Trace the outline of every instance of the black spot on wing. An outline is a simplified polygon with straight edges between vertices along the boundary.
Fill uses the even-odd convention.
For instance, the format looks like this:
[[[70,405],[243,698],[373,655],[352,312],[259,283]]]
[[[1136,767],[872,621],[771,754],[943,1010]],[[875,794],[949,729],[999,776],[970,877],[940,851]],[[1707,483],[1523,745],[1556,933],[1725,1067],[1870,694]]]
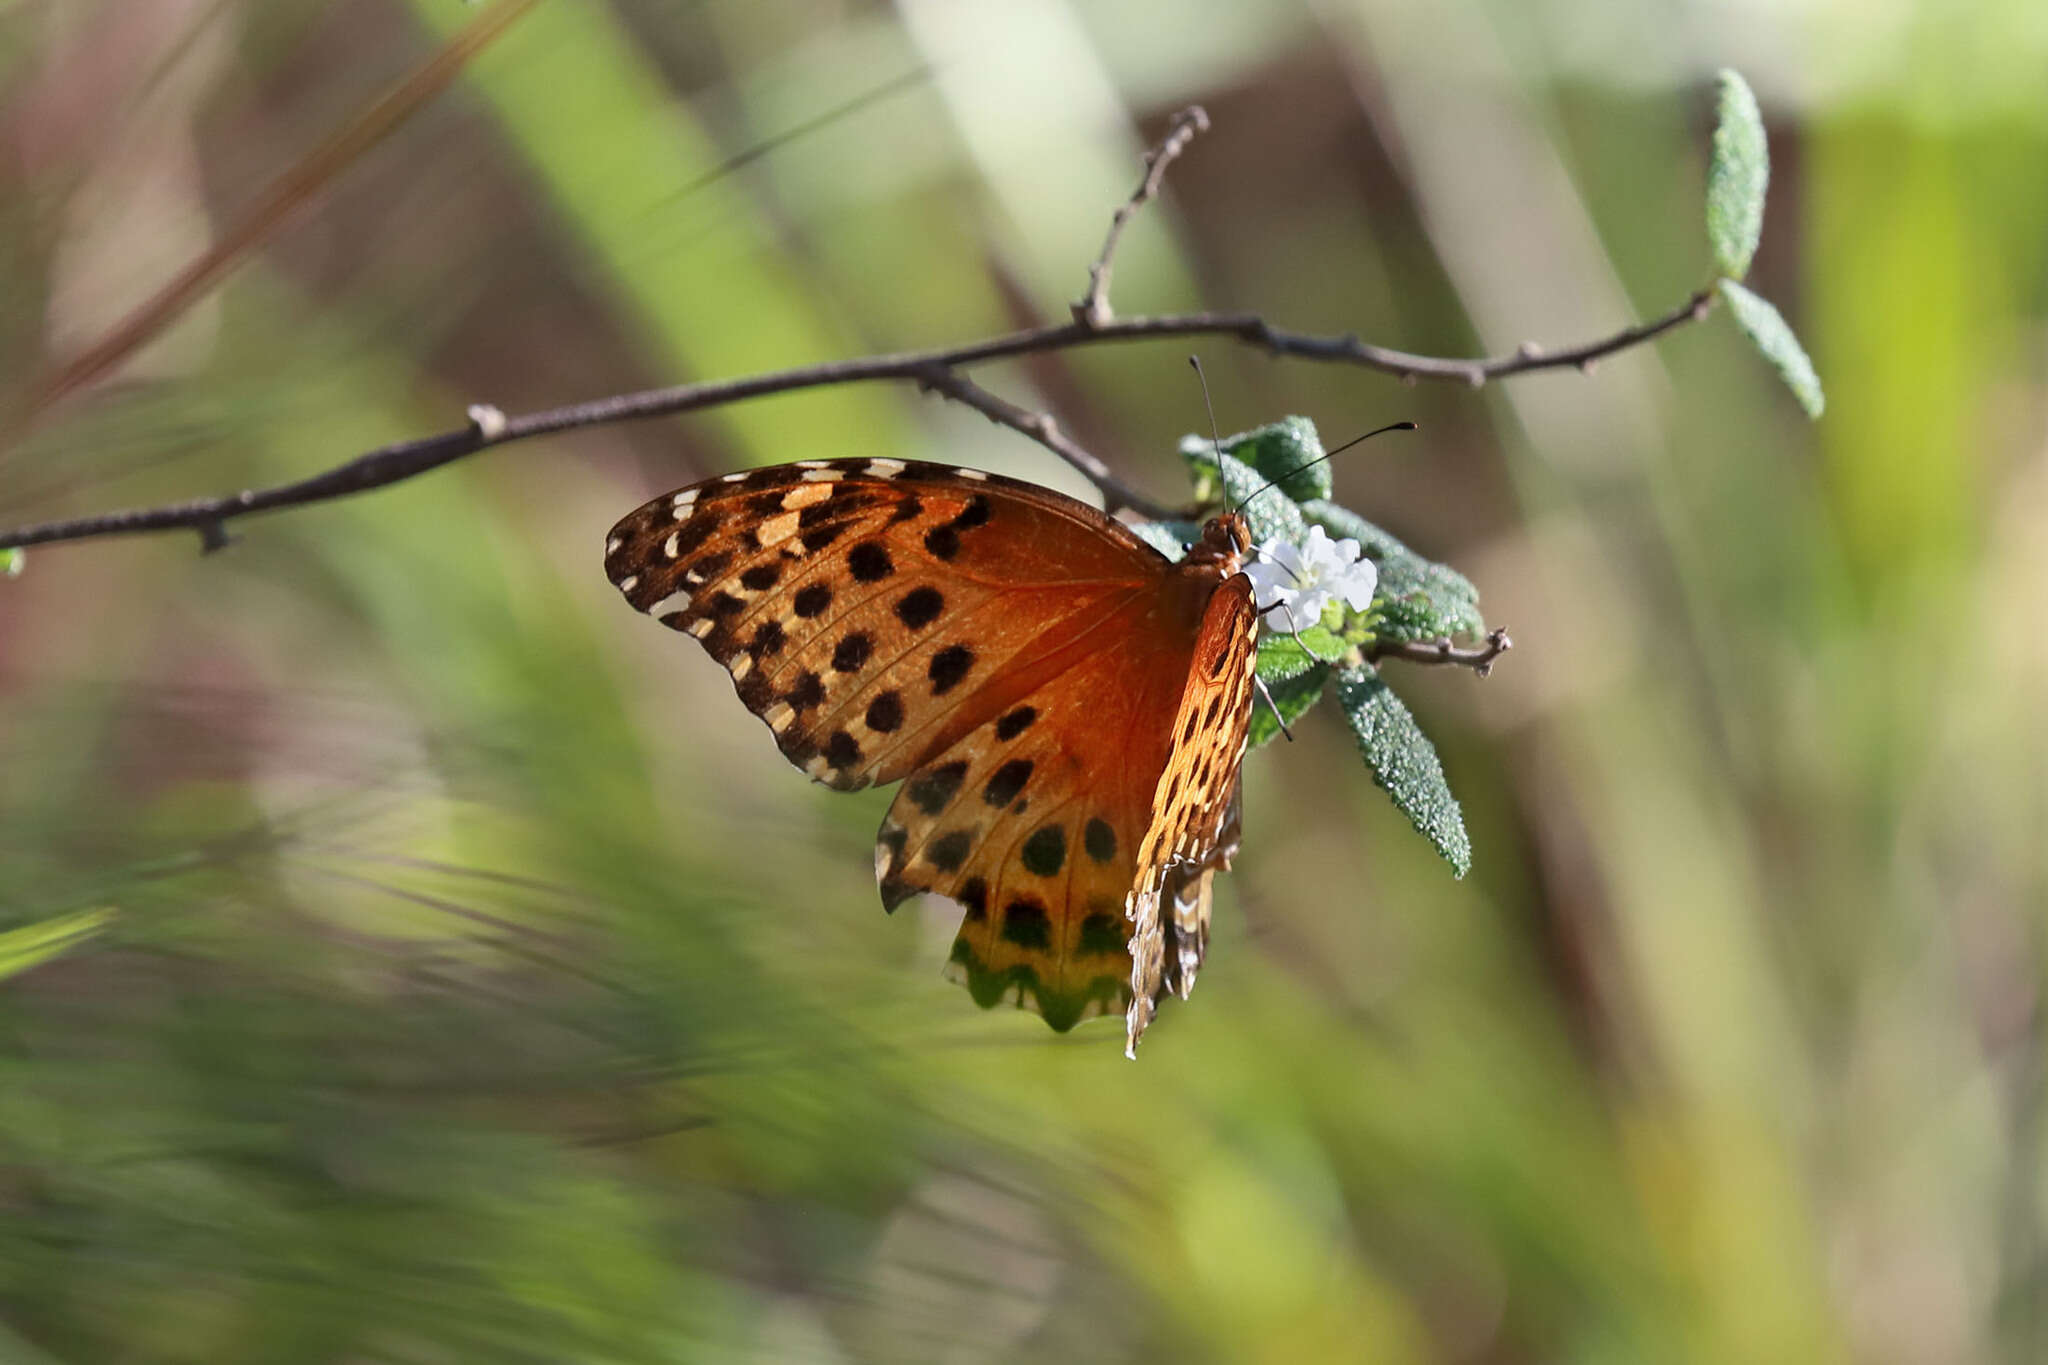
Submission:
[[[1005,940],[1027,948],[1048,949],[1051,943],[1050,918],[1044,905],[1032,898],[1020,897],[1009,902],[1005,907],[1001,935]]]
[[[832,659],[832,667],[839,673],[851,673],[859,670],[866,664],[872,653],[872,641],[866,633],[855,632],[844,637],[836,646]]]
[[[824,691],[821,679],[817,673],[808,670],[801,674],[784,699],[796,712],[801,713],[814,708],[821,704],[824,698]]]
[[[987,919],[988,903],[988,888],[985,880],[979,877],[970,877],[958,889],[956,897],[966,909],[966,919],[970,922],[979,922]]]
[[[891,691],[879,694],[870,702],[865,715],[865,722],[870,729],[880,733],[890,733],[900,728],[904,719],[904,707],[899,693]]]
[[[911,801],[927,815],[936,815],[952,801],[964,780],[968,765],[965,760],[956,760],[914,777],[907,785],[905,791]]]
[[[697,557],[686,566],[693,582],[705,582],[720,575],[732,561],[734,556],[731,550],[718,550],[705,553]]]
[[[681,558],[689,556],[704,544],[718,529],[723,519],[715,512],[707,509],[696,513],[680,525],[674,533],[674,557]]]
[[[1027,871],[1042,877],[1056,876],[1064,865],[1066,852],[1066,841],[1063,827],[1056,824],[1042,826],[1026,840],[1021,851],[1021,860]]]
[[[991,777],[984,790],[983,796],[986,803],[995,807],[1005,806],[1021,792],[1034,770],[1034,761],[1027,759],[1014,759],[1004,764]]]
[[[965,862],[972,850],[972,832],[968,830],[953,830],[931,841],[924,850],[924,856],[933,866],[944,872],[957,871]]]
[[[937,619],[944,607],[944,596],[935,588],[925,584],[913,590],[897,602],[895,610],[900,620],[910,629],[920,629]]]
[[[1081,954],[1123,956],[1127,950],[1124,934],[1124,923],[1121,918],[1105,912],[1097,911],[1086,916],[1082,922],[1078,947]]]
[[[943,695],[963,680],[975,662],[975,653],[965,644],[956,644],[939,651],[933,658],[927,671],[934,696]]]
[[[802,532],[799,538],[806,551],[815,553],[827,547],[848,529],[852,523],[845,521],[839,521],[816,526]]]
[[[986,497],[977,494],[970,501],[966,507],[947,524],[956,530],[970,530],[984,525],[989,521],[991,512],[990,503]]]
[[[847,561],[849,571],[856,581],[866,583],[878,581],[889,576],[894,570],[893,562],[885,547],[878,542],[869,541],[858,545],[849,553]]]
[[[842,770],[852,768],[861,761],[862,752],[857,742],[850,733],[844,730],[838,730],[833,733],[823,751],[827,761],[833,768]]]

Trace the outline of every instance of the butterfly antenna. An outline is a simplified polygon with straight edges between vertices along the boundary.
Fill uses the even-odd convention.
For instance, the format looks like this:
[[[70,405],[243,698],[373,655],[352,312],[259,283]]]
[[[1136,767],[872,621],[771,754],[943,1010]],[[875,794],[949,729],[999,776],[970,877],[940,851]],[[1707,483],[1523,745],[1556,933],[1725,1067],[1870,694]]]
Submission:
[[[1222,451],[1219,432],[1204,371],[1198,356],[1190,355],[1189,362],[1197,376],[1212,432],[1212,442],[1217,461],[1219,484],[1223,483]],[[1225,485],[1226,505],[1228,498],[1228,489]]]
[[[1243,501],[1243,505],[1302,471],[1331,459],[1336,455],[1380,434],[1400,430],[1418,430],[1416,422],[1404,420],[1375,429],[1352,439],[1316,458],[1287,471],[1276,479],[1263,486]]]

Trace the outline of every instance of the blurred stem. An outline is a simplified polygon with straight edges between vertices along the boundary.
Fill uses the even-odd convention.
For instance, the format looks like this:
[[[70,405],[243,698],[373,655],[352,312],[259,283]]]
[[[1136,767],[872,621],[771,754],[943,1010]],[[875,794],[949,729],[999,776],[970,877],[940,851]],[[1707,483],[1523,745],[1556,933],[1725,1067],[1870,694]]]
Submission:
[[[358,161],[452,83],[470,61],[531,7],[537,0],[504,0],[483,12],[402,81],[271,184],[219,240],[92,345],[40,379],[32,386],[22,422],[30,422],[49,407],[112,370],[207,295],[243,257],[270,238],[292,213]]]

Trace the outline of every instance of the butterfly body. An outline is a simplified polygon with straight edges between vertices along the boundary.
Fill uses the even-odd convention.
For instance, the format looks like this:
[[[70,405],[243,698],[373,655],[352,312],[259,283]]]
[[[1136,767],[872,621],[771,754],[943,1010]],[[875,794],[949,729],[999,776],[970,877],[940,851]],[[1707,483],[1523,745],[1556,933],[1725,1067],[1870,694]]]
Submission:
[[[1249,580],[1239,571],[1250,542],[1242,516],[1217,517],[1181,562],[1171,562],[1103,512],[1041,487],[977,471],[893,460],[808,461],[724,476],[663,495],[620,520],[607,543],[606,572],[632,605],[698,640],[731,674],[742,702],[767,723],[785,757],[817,780],[840,790],[903,781],[878,837],[875,871],[886,908],[922,891],[949,896],[966,912],[949,969],[984,1006],[1003,1000],[1038,1009],[1055,1028],[1123,1007],[1133,1048],[1164,992],[1186,995],[1206,948],[1211,882],[1235,850],[1237,776],[1249,723],[1256,621]]]

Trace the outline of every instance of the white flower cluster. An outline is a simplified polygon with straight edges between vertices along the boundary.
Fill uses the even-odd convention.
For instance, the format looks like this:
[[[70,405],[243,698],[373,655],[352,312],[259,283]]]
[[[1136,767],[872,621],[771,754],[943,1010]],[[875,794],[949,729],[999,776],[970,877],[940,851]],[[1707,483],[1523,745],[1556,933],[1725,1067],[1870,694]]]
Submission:
[[[1255,599],[1268,629],[1278,631],[1298,630],[1317,623],[1327,605],[1341,598],[1354,611],[1364,611],[1370,604],[1377,585],[1377,564],[1362,556],[1360,545],[1355,539],[1332,540],[1321,525],[1315,525],[1300,546],[1284,541],[1271,541],[1256,548],[1259,558],[1243,568],[1253,584]]]

